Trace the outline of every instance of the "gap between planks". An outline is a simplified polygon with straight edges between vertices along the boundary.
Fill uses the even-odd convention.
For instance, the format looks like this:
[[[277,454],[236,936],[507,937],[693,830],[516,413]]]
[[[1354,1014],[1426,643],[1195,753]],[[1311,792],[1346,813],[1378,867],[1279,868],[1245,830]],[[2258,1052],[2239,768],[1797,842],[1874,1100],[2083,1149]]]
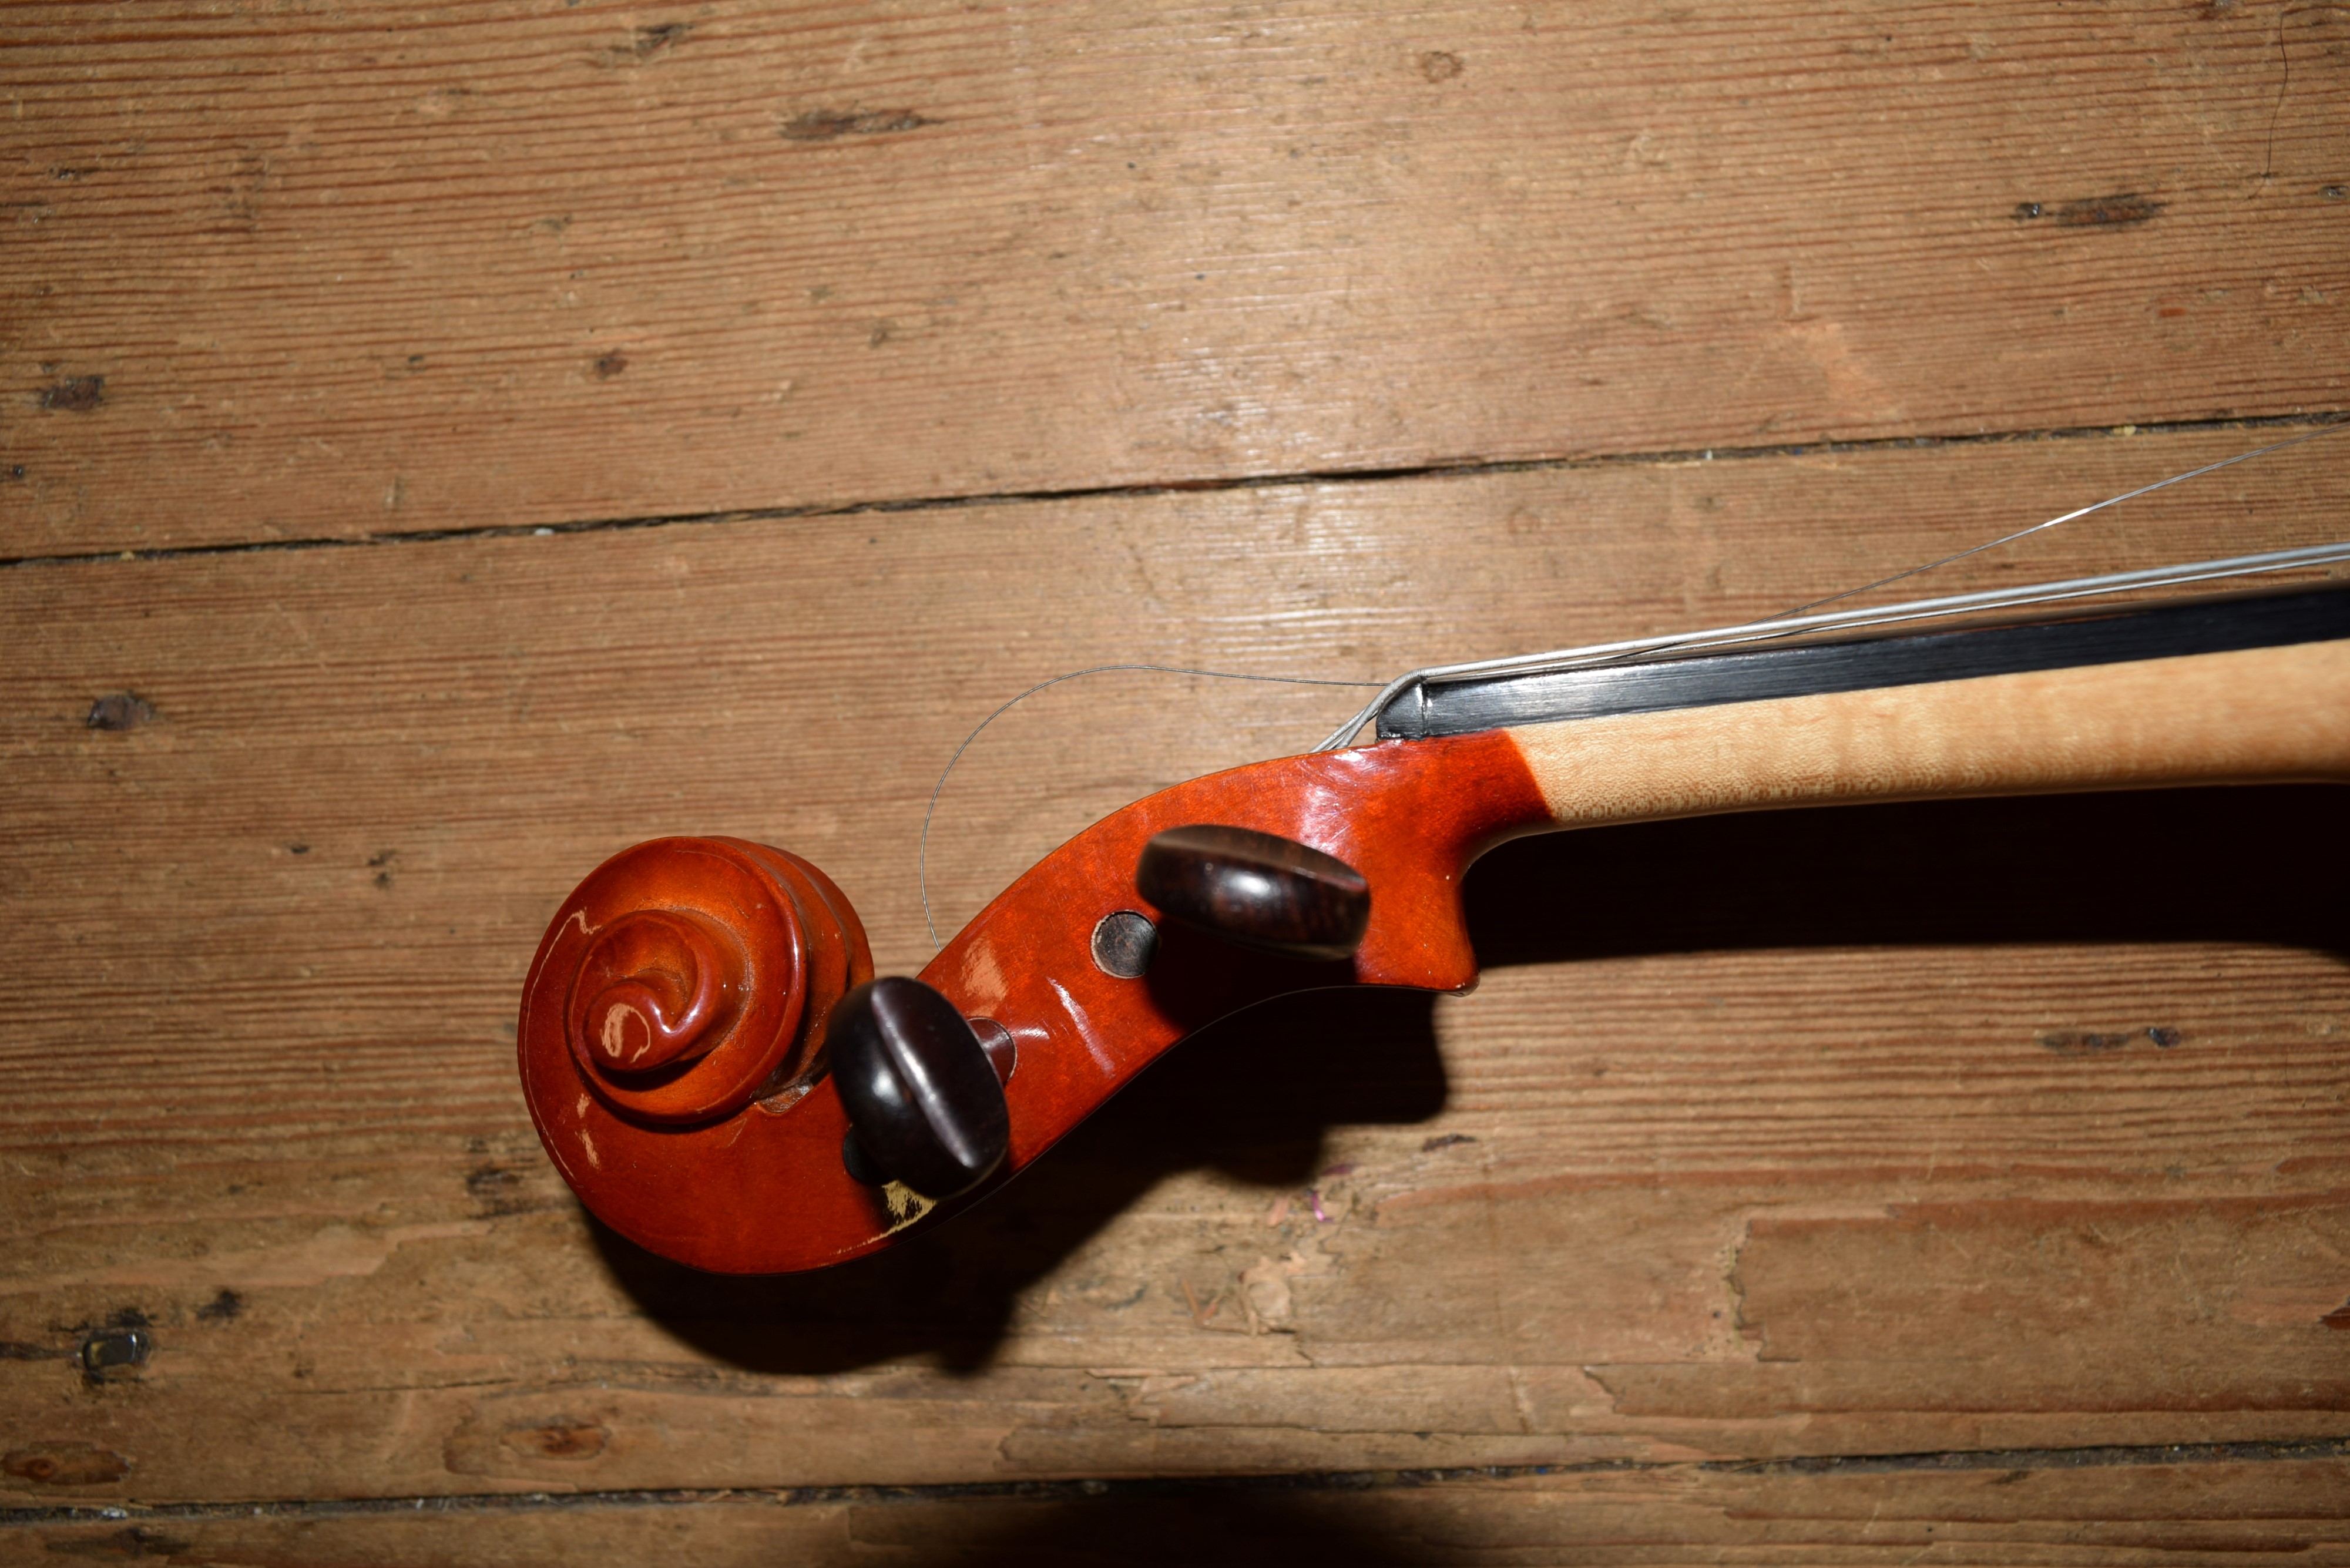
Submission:
[[[472,1494],[247,1502],[75,1505],[16,1508],[0,1505],[0,1526],[151,1520],[242,1518],[307,1519],[390,1514],[441,1514],[687,1507],[761,1499],[780,1507],[927,1502],[968,1500],[1068,1501],[1155,1497],[1208,1497],[1249,1492],[1371,1491],[1593,1474],[1722,1474],[1747,1477],[2045,1470],[2350,1459],[2350,1435],[2314,1439],[1799,1457],[1777,1459],[1686,1461],[1595,1460],[1586,1462],[1252,1475],[802,1487],[768,1489],[723,1488]]]
[[[285,540],[244,541],[187,546],[0,557],[0,570],[47,566],[79,566],[487,539],[900,514],[1195,493],[1260,490],[1665,465],[1705,462],[1762,461],[1887,451],[1937,450],[2032,442],[2128,439],[2217,431],[2313,428],[2350,421],[2350,408],[2307,410],[2293,414],[2107,426],[2072,427],[1563,456],[1541,459],[1446,461],[1403,467],[1295,472],[1282,474],[930,496],[820,506],[780,507],[579,520],[553,524],[498,524]]]

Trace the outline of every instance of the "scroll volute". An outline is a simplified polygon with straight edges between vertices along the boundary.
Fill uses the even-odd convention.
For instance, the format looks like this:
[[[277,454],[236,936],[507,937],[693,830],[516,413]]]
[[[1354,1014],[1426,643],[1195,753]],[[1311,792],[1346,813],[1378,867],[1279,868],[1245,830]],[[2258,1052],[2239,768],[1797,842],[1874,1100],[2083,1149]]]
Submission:
[[[847,899],[819,869],[786,852],[737,839],[679,837],[640,844],[604,862],[567,900],[545,938],[525,1000],[518,1041],[526,1079],[567,1068],[577,1083],[627,1121],[658,1126],[707,1123],[759,1101],[790,1097],[821,1076],[825,1019],[845,992],[872,977],[867,936]]]

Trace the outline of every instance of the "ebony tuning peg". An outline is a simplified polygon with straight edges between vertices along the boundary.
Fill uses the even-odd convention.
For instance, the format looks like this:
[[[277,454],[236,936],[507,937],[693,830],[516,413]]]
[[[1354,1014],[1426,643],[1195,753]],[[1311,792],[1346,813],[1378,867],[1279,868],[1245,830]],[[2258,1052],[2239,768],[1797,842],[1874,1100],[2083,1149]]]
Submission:
[[[972,1189],[994,1169],[1008,1150],[1009,1114],[1001,1082],[978,1035],[947,997],[917,980],[889,976],[851,990],[836,1007],[827,1028],[831,1069],[852,1125],[843,1160],[859,1180],[893,1179],[925,1198],[941,1201]]]
[[[1169,917],[1242,946],[1313,961],[1349,958],[1363,939],[1370,913],[1370,888],[1361,874],[1333,856],[1276,835],[1232,826],[1195,825],[1163,831],[1147,842],[1137,870],[1136,886],[1142,897]]]

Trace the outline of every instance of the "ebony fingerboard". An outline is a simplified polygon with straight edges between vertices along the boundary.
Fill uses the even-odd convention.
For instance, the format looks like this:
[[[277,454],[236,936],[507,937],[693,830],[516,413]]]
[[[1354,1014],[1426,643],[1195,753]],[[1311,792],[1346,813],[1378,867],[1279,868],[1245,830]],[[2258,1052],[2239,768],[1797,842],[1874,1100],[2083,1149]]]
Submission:
[[[1990,676],[2350,639],[2350,583],[2278,593],[2172,601],[2100,613],[1922,634],[1880,636],[1806,645],[1619,663],[1565,671],[1427,685],[1403,693],[1378,716],[1379,739],[1422,739],[1521,725],[1956,680]]]

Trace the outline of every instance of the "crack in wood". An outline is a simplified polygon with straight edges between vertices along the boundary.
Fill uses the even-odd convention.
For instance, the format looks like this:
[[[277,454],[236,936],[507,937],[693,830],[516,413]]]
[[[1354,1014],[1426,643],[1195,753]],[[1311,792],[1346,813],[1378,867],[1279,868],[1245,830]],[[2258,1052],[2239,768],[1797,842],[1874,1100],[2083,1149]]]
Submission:
[[[1151,496],[1182,493],[1267,490],[1433,479],[1471,479],[1517,473],[1563,472],[1614,467],[1654,467],[1703,462],[1762,461],[1894,451],[1919,451],[2046,441],[2125,439],[2213,431],[2310,428],[2350,421],[2350,407],[2277,415],[2150,422],[2124,426],[2068,427],[1591,454],[1531,459],[1438,461],[1401,467],[1298,471],[1282,473],[916,497],[814,506],[734,509],[727,511],[579,520],[556,524],[500,524],[130,550],[0,556],[0,569],[140,562],[417,544],[873,515]]]
[[[317,1519],[378,1514],[451,1514],[686,1507],[760,1500],[779,1507],[1007,1499],[1032,1501],[1201,1496],[1250,1492],[1375,1491],[1584,1474],[1859,1475],[1941,1471],[2016,1471],[2281,1462],[2327,1462],[2350,1459],[2350,1435],[2298,1440],[1814,1456],[1754,1460],[1673,1461],[1602,1460],[1565,1463],[1128,1479],[794,1487],[595,1490],[564,1493],[481,1493],[306,1501],[192,1502],[122,1506],[69,1505],[5,1510],[0,1521],[17,1527],[138,1518],[144,1521],[274,1518]]]

